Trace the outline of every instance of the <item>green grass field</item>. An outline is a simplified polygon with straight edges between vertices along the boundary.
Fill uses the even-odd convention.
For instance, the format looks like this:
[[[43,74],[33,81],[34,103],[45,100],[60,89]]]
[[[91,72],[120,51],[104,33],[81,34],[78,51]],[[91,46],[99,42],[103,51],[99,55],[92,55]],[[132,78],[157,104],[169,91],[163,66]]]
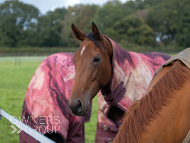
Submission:
[[[1,58],[0,56],[0,108],[12,115],[17,117],[17,118],[21,117],[21,113],[27,87],[34,72],[45,57],[21,57],[20,59],[20,63],[19,65],[19,60],[14,57],[5,57]],[[9,121],[2,117],[0,121],[0,142],[3,143],[18,143],[19,141],[19,134],[17,133],[10,133],[14,130],[10,127],[11,123]],[[96,126],[97,118],[98,107],[98,103],[97,96],[93,101],[92,115],[91,118],[90,122],[86,123],[85,126],[85,137],[86,143],[92,143],[94,142]]]

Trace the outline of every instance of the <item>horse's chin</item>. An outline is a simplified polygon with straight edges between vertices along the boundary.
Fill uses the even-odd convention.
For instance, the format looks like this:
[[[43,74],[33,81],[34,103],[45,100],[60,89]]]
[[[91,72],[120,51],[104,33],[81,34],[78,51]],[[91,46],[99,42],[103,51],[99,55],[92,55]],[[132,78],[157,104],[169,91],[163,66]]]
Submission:
[[[79,116],[85,116],[86,115],[88,111],[89,105],[87,107],[82,110],[83,111],[76,113],[78,114],[74,114],[74,115]]]
[[[88,111],[88,106],[85,111],[80,113],[78,116],[85,116],[86,115]]]

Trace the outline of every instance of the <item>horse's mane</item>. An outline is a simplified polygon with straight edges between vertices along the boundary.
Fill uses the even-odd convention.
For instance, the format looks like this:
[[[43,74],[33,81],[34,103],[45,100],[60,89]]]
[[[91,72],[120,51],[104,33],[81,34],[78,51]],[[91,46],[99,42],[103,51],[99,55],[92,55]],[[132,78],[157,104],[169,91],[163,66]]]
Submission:
[[[140,142],[141,133],[145,131],[146,131],[146,127],[152,120],[156,118],[163,106],[167,106],[167,103],[169,103],[171,98],[175,97],[174,96],[175,91],[180,89],[183,85],[189,78],[190,74],[189,73],[189,69],[184,66],[181,62],[177,61],[176,61],[169,71],[157,82],[149,93],[147,93],[144,97],[139,100],[138,100],[131,105],[126,113],[124,118],[125,118],[122,124],[116,140],[118,142],[135,143]]]

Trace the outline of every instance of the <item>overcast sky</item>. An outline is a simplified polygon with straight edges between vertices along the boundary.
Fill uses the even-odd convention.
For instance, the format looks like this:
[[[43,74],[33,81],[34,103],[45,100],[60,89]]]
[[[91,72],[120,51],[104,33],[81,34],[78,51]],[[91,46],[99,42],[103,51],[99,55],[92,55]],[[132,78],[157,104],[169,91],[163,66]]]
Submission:
[[[42,14],[44,14],[48,11],[53,10],[57,8],[65,7],[67,8],[69,6],[74,6],[76,4],[81,4],[79,3],[86,4],[96,4],[101,5],[105,4],[108,0],[96,0],[92,2],[92,0],[18,0],[21,1],[27,4],[31,4],[38,8]],[[0,0],[0,4],[6,1],[7,0]],[[119,0],[122,2],[126,2],[128,0]]]

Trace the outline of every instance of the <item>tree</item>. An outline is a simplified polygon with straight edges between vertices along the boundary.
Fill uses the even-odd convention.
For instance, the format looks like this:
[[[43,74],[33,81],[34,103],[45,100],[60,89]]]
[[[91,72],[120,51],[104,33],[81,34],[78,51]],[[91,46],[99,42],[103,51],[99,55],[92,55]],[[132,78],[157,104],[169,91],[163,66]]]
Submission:
[[[148,20],[149,25],[154,29],[157,34],[157,38],[158,36],[162,42],[166,44],[172,42],[174,40],[177,28],[176,18],[178,14],[175,7],[171,4],[170,5],[171,1],[169,2],[163,2],[158,5],[150,12]]]
[[[116,31],[111,31],[110,35],[113,34],[114,34],[115,39],[119,42],[123,41],[127,41],[131,43],[135,43],[141,45],[154,45],[156,41],[155,40],[155,34],[153,30],[142,20],[144,19],[139,18],[134,15],[130,15],[123,18],[121,20],[114,23],[113,28]],[[109,32],[108,30],[107,32]]]
[[[38,44],[38,46],[44,47],[63,46],[61,40],[61,30],[63,27],[62,23],[63,23],[65,16],[67,12],[67,10],[63,7],[64,8],[59,8],[52,12],[53,11],[50,11],[45,15],[40,16],[38,19],[38,21],[35,27],[38,32],[38,36],[37,36],[39,40],[37,44]]]
[[[190,9],[189,11],[190,7],[189,2],[188,0],[184,0],[182,1],[177,1],[177,5],[179,16],[180,17],[176,17],[176,22],[177,20],[178,26],[177,31],[175,37],[176,42],[181,46],[186,47],[190,47],[190,23],[189,25],[190,21]]]
[[[62,8],[58,8],[54,10],[56,11],[50,11],[46,13],[48,14],[40,16],[38,19],[38,23],[37,25],[38,29],[41,29],[45,27],[51,27],[55,28],[55,30],[59,32],[61,31],[60,22],[64,20],[65,18],[65,16],[67,12],[67,11],[64,7]]]
[[[113,1],[109,1],[104,5],[98,9],[95,15],[95,22],[97,25],[99,29],[103,34],[107,35],[109,33],[106,33],[107,30],[105,29],[111,28],[114,22],[119,21],[125,16],[124,13],[125,15],[123,8],[124,10],[122,3],[118,0],[111,0]]]
[[[92,23],[95,14],[98,7],[97,5],[85,5],[79,4],[81,5],[76,5],[73,7],[69,7],[67,10],[67,15],[66,13],[65,18],[62,24],[63,26],[61,33],[62,31],[62,38],[64,42],[65,45],[70,47],[71,46],[79,46],[79,42],[75,39],[71,31],[71,25],[72,23],[76,25],[79,29],[83,30],[85,33],[89,33],[90,31],[91,25],[91,21]]]
[[[25,4],[16,0],[12,0],[10,1],[6,1],[2,4],[0,6],[0,29],[0,45],[3,46],[16,47],[14,46],[20,45],[19,42],[22,41],[21,36],[22,38],[21,33],[25,30],[30,28],[30,23],[33,23],[37,19],[39,14],[39,10],[33,6]]]
[[[153,7],[149,15],[148,19],[148,23],[154,30],[157,34],[157,37],[159,37],[160,41],[165,44],[176,43],[182,46],[188,47],[189,45],[190,47],[190,39],[189,41],[190,35],[189,37],[190,27],[189,23],[190,21],[190,12],[189,8],[190,8],[189,4],[189,0],[170,0],[166,1],[162,1],[157,5]]]
[[[137,8],[134,1],[127,1],[127,2],[123,4],[122,8],[125,16],[129,15],[134,14],[137,9]]]

